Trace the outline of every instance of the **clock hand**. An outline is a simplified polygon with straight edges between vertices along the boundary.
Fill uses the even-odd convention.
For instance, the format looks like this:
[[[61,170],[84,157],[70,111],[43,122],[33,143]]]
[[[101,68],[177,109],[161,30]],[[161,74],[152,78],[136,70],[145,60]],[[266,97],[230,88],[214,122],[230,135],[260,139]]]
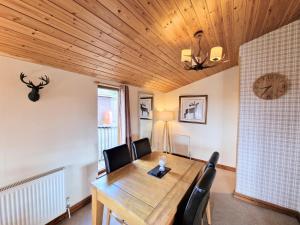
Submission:
[[[265,90],[262,94],[262,96],[273,86],[271,85],[263,88],[265,88]],[[261,89],[262,89],[262,88],[261,87]]]
[[[272,85],[270,85],[268,86],[259,88],[259,89],[263,89],[272,87]]]

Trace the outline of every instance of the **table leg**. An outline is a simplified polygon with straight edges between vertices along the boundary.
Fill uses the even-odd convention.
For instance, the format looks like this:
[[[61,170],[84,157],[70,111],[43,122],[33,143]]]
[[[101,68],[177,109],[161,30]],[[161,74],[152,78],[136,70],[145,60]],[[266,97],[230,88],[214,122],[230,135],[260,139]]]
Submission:
[[[102,203],[97,200],[97,192],[96,188],[92,188],[92,225],[102,225],[103,213],[103,209],[104,207]]]
[[[210,204],[210,200],[209,198],[206,209],[207,221],[209,225],[211,225],[211,211]]]
[[[111,211],[110,209],[107,209],[107,214],[106,221],[106,225],[110,225]]]

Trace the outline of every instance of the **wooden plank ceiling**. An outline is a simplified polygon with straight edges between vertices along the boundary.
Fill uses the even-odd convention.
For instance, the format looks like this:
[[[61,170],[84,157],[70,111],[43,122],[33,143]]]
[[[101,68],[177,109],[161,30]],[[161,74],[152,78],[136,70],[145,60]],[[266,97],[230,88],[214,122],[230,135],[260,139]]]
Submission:
[[[2,55],[8,55],[26,60],[92,76],[97,77],[101,80],[125,83],[166,92],[213,74],[238,64],[238,49],[241,44],[251,40],[300,18],[300,0],[294,0],[97,0],[0,0],[0,51]],[[202,46],[203,51],[208,51],[212,47],[218,45],[223,46],[226,56],[229,61],[212,68],[197,72],[184,70],[180,60],[181,49],[190,47],[193,40],[193,33],[200,29],[204,31]]]

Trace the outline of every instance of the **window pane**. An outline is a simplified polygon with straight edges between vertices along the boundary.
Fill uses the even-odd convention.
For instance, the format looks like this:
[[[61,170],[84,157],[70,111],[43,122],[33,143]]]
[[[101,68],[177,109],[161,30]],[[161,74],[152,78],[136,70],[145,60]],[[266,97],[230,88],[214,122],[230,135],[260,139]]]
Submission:
[[[119,90],[112,89],[100,87],[98,89],[98,134],[99,156],[101,161],[103,158],[102,154],[103,150],[111,148],[119,144],[119,134],[118,129],[119,129],[118,125],[119,121]]]

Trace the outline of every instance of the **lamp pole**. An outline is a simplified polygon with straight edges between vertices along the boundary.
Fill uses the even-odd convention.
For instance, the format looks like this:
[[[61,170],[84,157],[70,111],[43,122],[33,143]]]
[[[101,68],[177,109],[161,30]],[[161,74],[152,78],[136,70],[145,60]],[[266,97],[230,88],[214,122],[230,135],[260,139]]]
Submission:
[[[171,145],[170,134],[169,125],[167,120],[165,120],[164,123],[163,136],[163,140],[164,148],[167,153],[171,153]]]

